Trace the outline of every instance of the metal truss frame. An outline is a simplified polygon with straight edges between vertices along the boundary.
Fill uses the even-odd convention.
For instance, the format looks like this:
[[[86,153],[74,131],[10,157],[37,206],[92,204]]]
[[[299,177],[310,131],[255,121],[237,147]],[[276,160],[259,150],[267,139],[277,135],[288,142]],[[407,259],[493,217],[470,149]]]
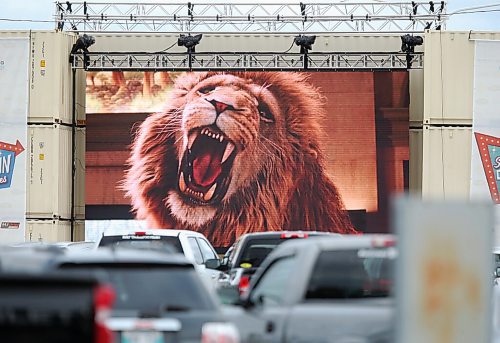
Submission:
[[[73,1],[67,2],[57,1],[54,18],[58,30],[81,32],[186,32],[209,33],[218,32],[222,33],[267,32],[297,33],[302,32],[421,32],[426,28],[443,27],[447,18],[445,1],[381,2],[374,0],[367,0],[358,2],[314,3],[309,4],[287,3],[243,3],[239,4],[207,3],[125,3]]]
[[[412,59],[410,69],[423,69],[423,53],[419,52],[408,54],[400,52],[371,52],[327,53],[311,53],[307,54],[263,52],[256,53],[212,52],[195,53],[191,54],[185,53],[165,53],[111,52],[101,53],[100,52],[72,54],[72,69],[83,69],[87,71],[213,71],[233,70],[254,71],[287,71],[298,70],[321,71],[364,71],[403,70],[408,69],[408,58]]]

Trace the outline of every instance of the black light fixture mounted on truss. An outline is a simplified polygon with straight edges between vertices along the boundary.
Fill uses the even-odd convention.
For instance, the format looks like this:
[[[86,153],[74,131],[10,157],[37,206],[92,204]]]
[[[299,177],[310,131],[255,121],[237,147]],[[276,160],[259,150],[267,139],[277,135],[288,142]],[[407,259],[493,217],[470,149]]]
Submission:
[[[181,34],[179,38],[178,39],[178,46],[183,46],[187,48],[188,57],[188,64],[190,71],[192,68],[192,54],[195,53],[195,46],[198,45],[202,38],[202,34],[198,34],[193,36]]]
[[[72,65],[74,59],[73,54],[75,54],[81,51],[83,51],[84,56],[84,60],[86,67],[88,64],[88,57],[85,55],[89,52],[88,49],[91,46],[95,43],[95,38],[86,34],[83,34],[83,35],[79,37],[72,47],[70,54],[69,61]]]
[[[315,42],[316,37],[315,35],[311,36],[299,35],[294,38],[294,43],[298,46],[300,46],[300,53],[304,55],[303,57],[304,59],[304,69],[308,69],[308,50],[312,50],[312,46]]]
[[[402,52],[406,53],[407,70],[408,69],[410,69],[412,64],[413,55],[415,51],[415,46],[419,46],[423,44],[423,38],[420,36],[414,36],[407,34],[402,36],[401,37],[401,43],[402,41],[401,50]]]
[[[202,34],[198,34],[193,36],[181,34],[179,38],[178,39],[178,46],[183,46],[187,48],[187,52],[190,53],[195,53],[195,46],[198,45],[202,38]]]

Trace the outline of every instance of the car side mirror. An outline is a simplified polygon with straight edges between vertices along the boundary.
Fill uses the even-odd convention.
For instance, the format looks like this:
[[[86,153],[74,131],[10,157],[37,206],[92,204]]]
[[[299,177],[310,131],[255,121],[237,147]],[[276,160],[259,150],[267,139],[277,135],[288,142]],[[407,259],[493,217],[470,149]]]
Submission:
[[[251,300],[249,296],[240,297],[239,298],[234,304],[235,305],[243,307],[244,309],[248,309],[253,308],[256,304]]]
[[[495,271],[495,277],[498,277],[496,278],[500,277],[500,267],[497,267]]]
[[[227,260],[225,261],[223,260],[220,264],[218,268],[216,268],[220,271],[225,272],[229,270],[230,268],[229,264],[228,264]]]
[[[205,264],[206,268],[211,269],[220,269],[218,268],[222,265],[221,264],[219,259],[207,259],[205,262]]]

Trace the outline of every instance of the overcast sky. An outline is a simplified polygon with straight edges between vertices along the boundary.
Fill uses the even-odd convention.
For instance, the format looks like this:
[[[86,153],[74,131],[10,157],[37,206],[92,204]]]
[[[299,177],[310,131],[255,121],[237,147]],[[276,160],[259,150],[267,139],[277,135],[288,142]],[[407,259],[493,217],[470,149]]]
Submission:
[[[43,20],[52,20],[55,7],[53,0],[1,0],[0,11],[0,19],[20,19]],[[500,12],[492,12],[490,13],[482,13],[455,15],[451,17],[447,24],[447,30],[475,30],[500,31]],[[9,22],[0,20],[0,30],[21,29],[54,29],[54,23],[13,22]],[[500,1],[488,0],[447,0],[449,14],[459,9],[476,6],[495,4],[500,4]],[[298,3],[300,0],[260,0],[255,3],[275,2]],[[229,2],[234,3],[241,2],[252,3],[255,1],[249,0],[235,0],[231,1],[223,0],[217,2]],[[303,1],[304,3],[311,2],[321,3],[322,2],[328,2],[324,0]],[[161,2],[161,0],[144,0],[141,2]],[[209,3],[210,0],[199,0],[192,3],[200,2]],[[102,2],[119,2],[115,0],[99,0]],[[175,3],[183,3],[188,1],[174,0]],[[377,0],[380,2],[392,2],[389,0]],[[331,2],[339,2],[342,0],[334,0]],[[166,2],[171,0],[163,0]],[[497,9],[500,10],[500,5]]]

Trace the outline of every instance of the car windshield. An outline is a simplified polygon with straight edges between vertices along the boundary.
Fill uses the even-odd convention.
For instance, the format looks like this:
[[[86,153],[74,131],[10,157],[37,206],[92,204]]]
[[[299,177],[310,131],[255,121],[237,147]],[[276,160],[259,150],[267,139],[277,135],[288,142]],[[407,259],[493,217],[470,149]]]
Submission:
[[[130,248],[154,250],[158,250],[170,253],[184,253],[178,237],[174,236],[144,235],[146,236],[124,235],[118,235],[116,236],[104,236],[99,243],[99,247],[117,247]]]
[[[396,248],[390,247],[388,248],[377,248],[335,251],[325,251],[320,254],[317,260],[310,279],[306,295],[306,299],[334,299],[380,297],[385,297],[389,296],[392,290],[393,282],[393,273],[394,263],[397,253]]]
[[[144,314],[157,315],[162,312],[175,311],[210,310],[214,308],[214,304],[193,268],[161,265],[132,265],[112,263],[108,264],[78,264],[69,263],[59,266],[66,271],[71,270],[79,274],[96,274],[111,284],[116,292],[114,310],[138,311]]]
[[[285,241],[285,239],[275,238],[256,238],[248,241],[246,245],[244,246],[242,251],[240,260],[235,267],[256,268],[260,266],[263,261],[271,252],[274,248]]]

